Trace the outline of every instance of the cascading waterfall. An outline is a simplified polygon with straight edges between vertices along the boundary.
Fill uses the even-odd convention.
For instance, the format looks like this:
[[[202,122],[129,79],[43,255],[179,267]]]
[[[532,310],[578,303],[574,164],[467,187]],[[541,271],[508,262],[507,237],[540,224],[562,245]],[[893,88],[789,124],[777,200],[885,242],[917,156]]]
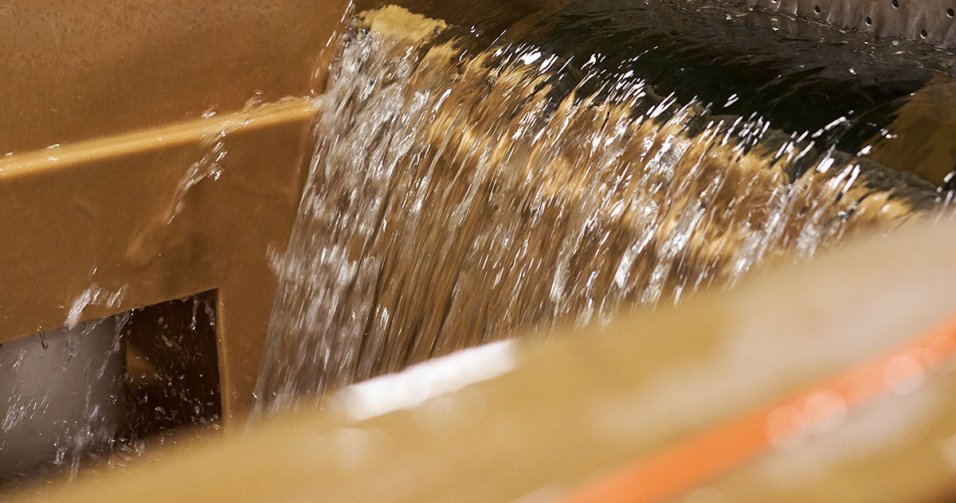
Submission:
[[[815,140],[814,134],[784,132],[763,116],[718,115],[707,103],[664,94],[627,67],[614,71],[533,45],[500,38],[483,45],[470,33],[392,7],[360,15],[341,40],[325,93],[318,98],[324,111],[317,125],[315,153],[289,250],[278,265],[280,291],[275,302],[257,395],[264,408],[282,408],[303,395],[314,395],[458,349],[561,323],[593,323],[623,309],[679,300],[701,288],[731,285],[759,264],[772,260],[803,260],[847,234],[868,228],[889,228],[939,203],[937,188]]]

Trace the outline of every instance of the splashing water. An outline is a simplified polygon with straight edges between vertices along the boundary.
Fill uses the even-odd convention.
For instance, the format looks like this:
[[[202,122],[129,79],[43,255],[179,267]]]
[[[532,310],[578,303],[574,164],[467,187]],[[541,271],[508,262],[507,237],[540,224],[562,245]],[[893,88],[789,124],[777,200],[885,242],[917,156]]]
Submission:
[[[94,282],[77,297],[72,303],[67,316],[65,328],[73,329],[78,325],[84,311],[91,305],[104,305],[110,307],[115,307],[119,305],[126,293],[126,287],[121,287],[119,290],[110,292],[102,288]]]
[[[167,432],[186,423],[204,429],[216,429],[219,410],[218,379],[204,379],[203,373],[215,372],[215,311],[211,295],[202,295],[131,311],[103,319],[82,322],[85,310],[92,305],[118,307],[126,288],[110,291],[93,283],[72,301],[64,329],[0,344],[0,396],[7,397],[0,411],[0,499],[36,476],[62,474],[73,477],[82,469],[111,470],[144,453],[147,443],[153,446],[167,443]]]
[[[186,197],[191,189],[206,179],[218,181],[222,174],[222,163],[227,154],[225,139],[228,130],[224,129],[203,139],[206,150],[201,159],[193,163],[188,170],[185,176],[180,182],[173,197],[173,202],[166,214],[163,223],[168,227],[182,211],[186,204]]]
[[[122,415],[116,405],[122,401],[122,354],[121,333],[126,317],[121,316],[74,325],[75,330],[64,330],[42,335],[42,345],[37,346],[35,340],[25,339],[5,344],[0,354],[0,375],[3,379],[4,396],[10,396],[5,412],[0,419],[0,452],[17,453],[16,457],[6,455],[0,465],[0,479],[7,477],[15,478],[18,473],[30,473],[52,461],[53,466],[65,467],[72,476],[76,474],[82,461],[93,451],[108,449],[115,440]]]
[[[500,339],[522,330],[546,329],[557,323],[601,321],[623,308],[677,301],[702,288],[732,284],[757,265],[777,257],[805,259],[851,231],[879,226],[890,227],[938,203],[935,188],[830,147],[819,148],[806,134],[786,134],[758,115],[748,118],[713,115],[705,103],[662,96],[632,71],[613,74],[554,55],[537,46],[501,41],[478,49],[473,39],[436,25],[408,33],[391,30],[367,14],[345,35],[325,94],[311,171],[288,252],[279,264],[280,290],[275,303],[257,393],[262,407],[280,409],[302,395],[317,394],[462,348]]]

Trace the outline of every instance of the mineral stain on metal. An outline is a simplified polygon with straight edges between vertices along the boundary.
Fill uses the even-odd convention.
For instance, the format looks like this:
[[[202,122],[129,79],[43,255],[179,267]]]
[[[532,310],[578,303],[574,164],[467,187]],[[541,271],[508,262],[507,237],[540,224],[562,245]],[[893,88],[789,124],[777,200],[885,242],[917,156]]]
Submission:
[[[702,288],[730,286],[762,262],[805,259],[848,234],[867,229],[889,229],[943,204],[945,191],[897,166],[880,165],[866,156],[883,137],[910,95],[935,78],[947,78],[949,54],[922,44],[862,38],[778,15],[711,5],[694,12],[664,1],[632,2],[553,2],[549,9],[482,10],[482,3],[458,12],[445,4],[434,8],[448,23],[391,6],[358,14],[341,38],[324,95],[311,170],[288,252],[278,263],[281,285],[274,307],[257,393],[263,410],[281,409],[295,401],[462,348],[557,324],[598,322],[623,309],[677,301]]]

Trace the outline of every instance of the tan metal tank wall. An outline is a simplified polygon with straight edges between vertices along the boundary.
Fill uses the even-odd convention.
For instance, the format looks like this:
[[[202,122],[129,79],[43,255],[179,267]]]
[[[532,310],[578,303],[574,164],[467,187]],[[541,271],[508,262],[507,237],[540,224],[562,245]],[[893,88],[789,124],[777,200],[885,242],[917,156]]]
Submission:
[[[266,255],[285,246],[297,206],[315,110],[307,100],[281,98],[309,96],[317,81],[318,57],[343,15],[346,0],[301,0],[210,2],[168,0],[83,2],[16,0],[0,4],[0,94],[4,97],[0,121],[0,343],[63,327],[74,301],[89,287],[125,292],[119,305],[95,304],[84,310],[80,322],[209,290],[217,290],[223,402],[228,419],[248,406],[276,283]],[[211,139],[225,130],[220,180],[204,179],[185,192],[181,213],[171,207],[190,168],[211,151]],[[265,105],[246,107],[252,97]]]

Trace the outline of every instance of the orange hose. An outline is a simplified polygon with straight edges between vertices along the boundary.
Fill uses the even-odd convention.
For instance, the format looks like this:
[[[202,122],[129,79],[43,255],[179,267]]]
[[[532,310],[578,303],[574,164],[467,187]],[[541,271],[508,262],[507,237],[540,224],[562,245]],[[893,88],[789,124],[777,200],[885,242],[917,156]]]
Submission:
[[[684,494],[797,436],[822,426],[882,396],[907,389],[922,382],[924,375],[956,360],[956,317],[929,333],[886,354],[863,363],[847,371],[778,402],[720,424],[597,480],[572,493],[563,503],[653,503]]]

